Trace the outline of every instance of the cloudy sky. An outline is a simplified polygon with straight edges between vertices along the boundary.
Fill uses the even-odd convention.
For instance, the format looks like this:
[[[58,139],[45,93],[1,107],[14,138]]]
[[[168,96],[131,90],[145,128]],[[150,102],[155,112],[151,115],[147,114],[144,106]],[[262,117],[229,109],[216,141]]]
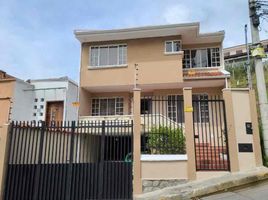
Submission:
[[[234,45],[244,43],[244,24],[248,23],[248,15],[247,0],[156,0],[0,0],[0,69],[4,70],[11,74],[23,79],[29,79],[66,76],[78,81],[80,52],[80,43],[74,38],[73,29],[107,29],[172,23],[201,22],[201,32],[210,32],[222,30],[226,31],[224,46],[227,47]],[[261,39],[268,38],[268,33],[265,29],[268,25],[263,23],[263,28],[261,34]]]

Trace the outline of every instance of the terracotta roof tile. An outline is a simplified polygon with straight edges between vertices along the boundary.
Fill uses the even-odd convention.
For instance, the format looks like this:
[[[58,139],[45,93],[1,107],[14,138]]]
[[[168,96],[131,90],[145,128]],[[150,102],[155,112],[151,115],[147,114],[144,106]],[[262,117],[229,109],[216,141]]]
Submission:
[[[183,72],[183,77],[186,78],[198,78],[213,77],[222,77],[226,75],[223,72],[219,71],[206,71],[192,70],[188,70]]]

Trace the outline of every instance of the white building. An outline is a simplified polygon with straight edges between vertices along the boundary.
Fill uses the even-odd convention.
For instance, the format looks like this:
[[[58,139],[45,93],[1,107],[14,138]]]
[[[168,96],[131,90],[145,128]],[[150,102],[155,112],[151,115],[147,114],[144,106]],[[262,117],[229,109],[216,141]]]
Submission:
[[[27,121],[40,121],[38,120],[47,121],[70,121],[78,119],[78,108],[75,104],[75,102],[78,102],[78,84],[66,77],[62,77],[60,78],[44,79],[32,80],[28,80],[25,82],[19,79],[16,79],[14,94],[12,101],[12,105],[10,113],[10,120]]]

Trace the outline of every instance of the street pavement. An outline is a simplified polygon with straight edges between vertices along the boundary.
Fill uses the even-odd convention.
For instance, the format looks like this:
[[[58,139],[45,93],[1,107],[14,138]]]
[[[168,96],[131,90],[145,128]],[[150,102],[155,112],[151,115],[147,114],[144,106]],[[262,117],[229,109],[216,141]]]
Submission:
[[[268,200],[268,181],[264,182],[251,186],[245,188],[232,191],[229,191],[222,193],[200,198],[200,200]]]

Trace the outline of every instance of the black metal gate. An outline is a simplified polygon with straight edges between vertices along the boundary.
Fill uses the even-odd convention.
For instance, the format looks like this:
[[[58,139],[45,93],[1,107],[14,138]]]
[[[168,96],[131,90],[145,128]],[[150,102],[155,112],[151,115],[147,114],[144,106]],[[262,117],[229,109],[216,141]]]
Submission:
[[[196,170],[205,170],[226,171],[230,170],[229,154],[228,149],[228,141],[226,123],[225,105],[224,100],[217,98],[208,99],[207,95],[197,95],[193,97],[193,124],[195,143]]]
[[[94,122],[77,122],[55,123],[50,125],[21,122],[12,123],[10,131],[9,157],[4,194],[4,199],[8,200],[39,199],[37,200],[57,199],[68,200],[73,199],[77,200],[96,199],[132,199],[132,145],[133,125],[133,121],[98,121]]]

